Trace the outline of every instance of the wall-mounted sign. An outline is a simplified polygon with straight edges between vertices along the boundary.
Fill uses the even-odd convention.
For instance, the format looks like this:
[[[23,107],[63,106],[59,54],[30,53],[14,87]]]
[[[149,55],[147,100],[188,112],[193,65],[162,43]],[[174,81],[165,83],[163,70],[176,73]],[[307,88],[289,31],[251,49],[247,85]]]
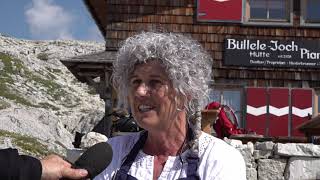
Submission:
[[[214,22],[241,22],[242,14],[242,0],[198,0],[197,3],[197,18],[199,21]]]
[[[320,68],[320,40],[282,40],[270,39],[266,40],[248,39],[226,38],[225,40],[224,51],[224,65],[244,66],[267,67],[278,67],[301,68]]]

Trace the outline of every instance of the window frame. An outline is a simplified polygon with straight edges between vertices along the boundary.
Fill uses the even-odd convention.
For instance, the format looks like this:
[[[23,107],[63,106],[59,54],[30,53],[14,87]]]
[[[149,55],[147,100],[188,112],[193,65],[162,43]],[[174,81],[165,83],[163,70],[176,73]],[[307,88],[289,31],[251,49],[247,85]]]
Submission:
[[[243,25],[266,26],[293,26],[293,0],[286,0],[289,5],[289,9],[286,10],[289,16],[287,20],[275,19],[250,19],[249,13],[249,0],[243,0],[243,15],[242,19]]]
[[[320,115],[320,90],[318,89],[314,89],[313,92],[313,117],[316,116]]]
[[[300,3],[300,26],[315,27],[320,27],[320,20],[316,21],[313,22],[313,21],[310,22],[306,21],[307,5],[307,1],[309,0],[301,0]]]
[[[220,84],[214,83],[208,88],[211,90],[216,91],[220,91],[220,100],[219,102],[223,101],[223,99],[221,99],[221,96],[223,96],[223,92],[226,91],[236,91],[240,92],[240,106],[238,111],[235,110],[234,107],[230,107],[235,111],[235,114],[239,113],[240,117],[238,119],[238,124],[241,128],[245,127],[245,108],[243,108],[245,103],[245,90],[243,85],[227,84]],[[209,99],[210,101],[212,100],[210,99]]]

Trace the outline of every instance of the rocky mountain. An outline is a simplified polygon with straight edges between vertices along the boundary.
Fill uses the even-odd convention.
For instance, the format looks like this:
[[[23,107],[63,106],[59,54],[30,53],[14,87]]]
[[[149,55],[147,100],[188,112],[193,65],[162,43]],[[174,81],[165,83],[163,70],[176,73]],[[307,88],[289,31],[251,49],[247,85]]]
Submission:
[[[4,36],[0,34],[0,148],[9,147],[14,147],[19,149],[23,153],[41,156],[49,152],[53,152],[65,154],[65,148],[71,148],[75,131],[85,123],[92,127],[103,117],[104,111],[104,103],[95,92],[93,88],[89,87],[85,84],[78,82],[77,80],[59,60],[100,51],[104,49],[104,43],[67,40],[62,40],[36,41],[16,39],[11,37]]]

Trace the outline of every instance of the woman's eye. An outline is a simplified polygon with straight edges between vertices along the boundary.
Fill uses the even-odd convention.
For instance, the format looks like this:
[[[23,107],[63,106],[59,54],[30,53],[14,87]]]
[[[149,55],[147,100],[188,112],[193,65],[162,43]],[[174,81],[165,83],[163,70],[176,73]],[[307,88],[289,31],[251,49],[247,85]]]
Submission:
[[[135,80],[131,80],[130,84],[132,85],[136,85],[141,83],[141,80],[137,79],[133,79]]]
[[[150,80],[149,83],[151,87],[156,87],[157,85],[161,85],[162,84],[160,80]]]

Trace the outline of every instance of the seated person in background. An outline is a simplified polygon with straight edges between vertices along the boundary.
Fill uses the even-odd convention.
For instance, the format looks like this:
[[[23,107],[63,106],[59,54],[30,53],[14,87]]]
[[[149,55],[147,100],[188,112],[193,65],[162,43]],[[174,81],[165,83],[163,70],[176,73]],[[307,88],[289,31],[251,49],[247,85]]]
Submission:
[[[112,147],[114,152],[112,162],[102,173],[95,177],[96,180],[107,179],[123,180],[128,179],[157,179],[170,180],[183,178],[192,179],[205,179],[242,180],[246,179],[246,172],[244,160],[239,151],[230,146],[223,141],[201,131],[201,111],[204,107],[208,98],[208,82],[211,78],[212,64],[212,59],[205,51],[197,41],[178,34],[145,32],[127,39],[119,50],[117,59],[114,63],[113,82],[118,94],[119,103],[131,109],[134,118],[144,131],[111,138],[107,141]]]

